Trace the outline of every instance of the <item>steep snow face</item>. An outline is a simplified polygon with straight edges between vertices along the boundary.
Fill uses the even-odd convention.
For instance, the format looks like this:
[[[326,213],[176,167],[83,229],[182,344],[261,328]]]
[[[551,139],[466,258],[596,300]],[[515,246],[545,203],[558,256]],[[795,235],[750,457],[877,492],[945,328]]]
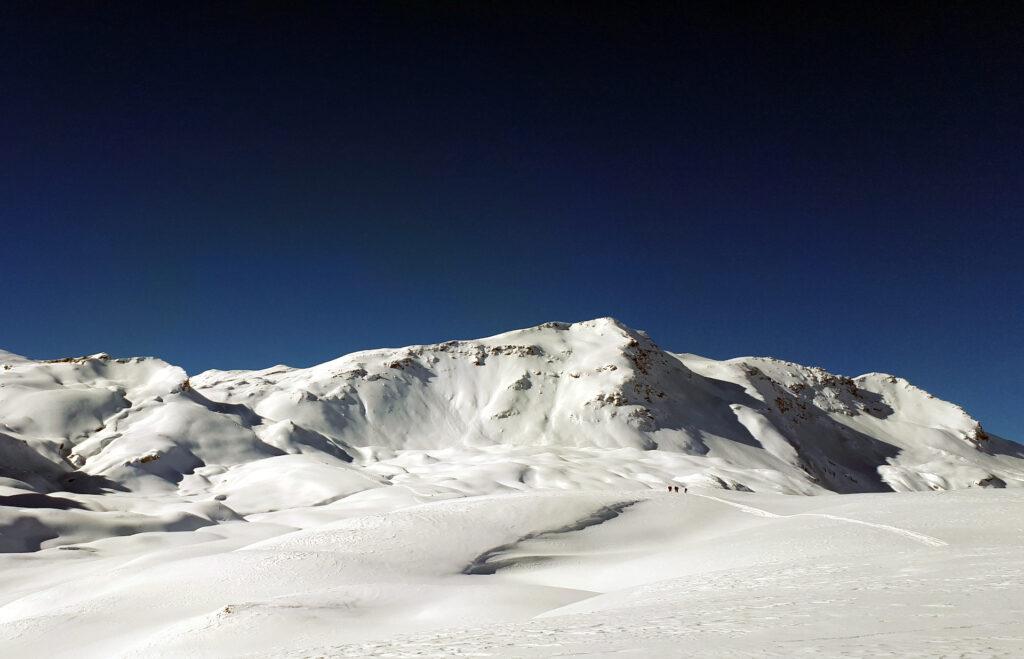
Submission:
[[[716,393],[689,381],[693,377],[680,361],[661,351],[645,336],[625,328],[610,318],[569,325],[552,323],[485,339],[358,353],[307,369],[274,368],[255,372],[206,372],[193,379],[193,386],[210,399],[249,407],[263,418],[289,421],[356,447],[381,447],[394,450],[494,446],[544,446],[578,448],[663,448],[699,454],[708,452],[701,438],[706,433],[727,437],[742,429],[730,413],[722,413]]]
[[[277,473],[283,481],[316,480],[300,498],[306,506],[388,484],[406,486],[419,496],[459,496],[531,489],[662,489],[669,483],[805,494],[1024,485],[1024,452],[1019,446],[987,435],[964,411],[889,375],[869,374],[853,379],[765,357],[720,361],[662,351],[647,335],[604,318],[575,324],[549,323],[484,339],[354,353],[304,370],[280,366],[257,371],[208,371],[188,380],[183,370],[152,358],[119,360],[104,354],[44,363],[0,352],[0,475],[9,486],[41,492],[111,488],[233,500],[243,515],[286,508],[288,485],[271,485]]]
[[[835,492],[878,490],[938,490],[996,486],[1020,486],[1024,480],[1022,446],[991,436],[959,406],[938,399],[901,378],[886,374],[871,373],[854,378],[835,375],[821,369],[768,358],[740,358],[720,363],[691,355],[678,356],[697,373],[741,386],[757,402],[751,409],[742,404],[732,405],[767,451],[794,459],[818,483]]]

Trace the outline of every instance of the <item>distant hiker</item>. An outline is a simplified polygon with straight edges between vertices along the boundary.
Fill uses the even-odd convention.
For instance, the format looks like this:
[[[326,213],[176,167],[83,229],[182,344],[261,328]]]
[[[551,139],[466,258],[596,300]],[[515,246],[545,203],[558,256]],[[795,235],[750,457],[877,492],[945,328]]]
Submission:
[[[679,488],[678,486],[674,486],[674,492],[677,493],[679,492]]]
[[[684,485],[683,489],[683,493],[686,494],[687,490],[687,489]]]
[[[669,485],[668,486],[668,491],[669,493],[673,492],[673,486]]]

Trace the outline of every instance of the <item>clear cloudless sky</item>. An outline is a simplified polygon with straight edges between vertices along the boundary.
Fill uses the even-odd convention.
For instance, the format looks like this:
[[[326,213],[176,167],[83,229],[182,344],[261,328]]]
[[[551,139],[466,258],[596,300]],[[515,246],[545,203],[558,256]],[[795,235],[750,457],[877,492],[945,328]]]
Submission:
[[[97,352],[156,355],[190,370],[313,364],[354,350],[484,336],[549,320],[579,320],[608,315],[649,333],[663,348],[714,356],[771,355],[844,373],[892,372],[965,407],[995,433],[1024,440],[1024,25],[1020,3],[941,3],[923,12],[898,3],[870,4],[681,3],[675,8],[643,3],[449,3],[124,3],[118,8],[92,3],[6,2],[0,9],[0,348],[40,359]]]

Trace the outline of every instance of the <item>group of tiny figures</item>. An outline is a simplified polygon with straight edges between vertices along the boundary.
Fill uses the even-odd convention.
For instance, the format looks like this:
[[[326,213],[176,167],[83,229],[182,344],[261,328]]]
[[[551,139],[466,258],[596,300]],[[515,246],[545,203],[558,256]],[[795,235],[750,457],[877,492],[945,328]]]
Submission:
[[[679,486],[668,485],[667,488],[668,488],[668,492],[673,493],[678,493],[680,490]],[[684,494],[687,492],[687,488],[684,486],[682,490]]]

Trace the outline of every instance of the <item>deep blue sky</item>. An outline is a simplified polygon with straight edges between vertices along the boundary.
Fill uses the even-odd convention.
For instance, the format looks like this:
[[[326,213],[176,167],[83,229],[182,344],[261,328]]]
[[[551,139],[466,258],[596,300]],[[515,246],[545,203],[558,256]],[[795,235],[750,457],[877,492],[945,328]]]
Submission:
[[[715,2],[670,13],[652,6],[599,13],[590,2],[554,10],[527,3],[468,10],[474,3],[345,4],[345,9],[269,10],[179,7],[100,11],[37,3],[5,3],[0,10],[0,302],[0,347],[39,358],[97,352],[158,355],[190,370],[312,364],[357,349],[481,336],[543,322],[611,315],[649,332],[664,348],[718,357],[768,354],[852,375],[877,370],[900,374],[939,396],[960,402],[996,433],[1024,440],[1024,256],[1024,30],[1019,3],[971,8],[969,2],[925,14],[869,7],[791,10],[770,2],[748,12]]]

